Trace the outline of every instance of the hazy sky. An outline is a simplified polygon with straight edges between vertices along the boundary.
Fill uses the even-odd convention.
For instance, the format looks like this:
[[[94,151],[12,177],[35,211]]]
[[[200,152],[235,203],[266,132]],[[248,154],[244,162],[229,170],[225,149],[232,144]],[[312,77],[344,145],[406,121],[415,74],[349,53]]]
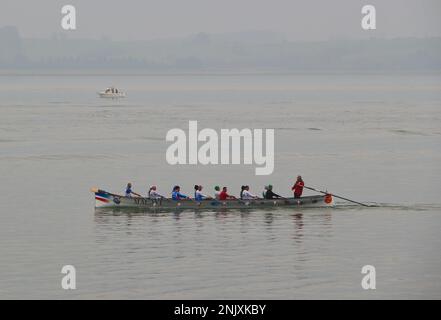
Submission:
[[[18,27],[21,35],[25,37],[47,37],[63,31],[60,24],[61,18],[61,7],[66,4],[73,4],[77,10],[77,30],[68,32],[71,37],[97,37],[108,36],[113,39],[151,39],[165,37],[184,36],[200,32],[218,33],[259,30],[269,30],[283,33],[290,40],[316,40],[342,38],[381,37],[414,37],[441,36],[441,0],[219,0],[62,0],[1,0],[0,17],[0,26],[13,25]],[[375,5],[377,12],[377,31],[365,31],[360,28],[361,14],[361,7],[366,4]]]

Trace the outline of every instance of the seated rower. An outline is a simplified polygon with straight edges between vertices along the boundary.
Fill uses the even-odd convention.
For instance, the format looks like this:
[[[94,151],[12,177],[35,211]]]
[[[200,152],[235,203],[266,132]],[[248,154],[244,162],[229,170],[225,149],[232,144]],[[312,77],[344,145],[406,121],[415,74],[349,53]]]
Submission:
[[[242,185],[241,188],[240,195],[240,199],[243,199],[243,193],[246,188],[246,186]]]
[[[272,185],[269,185],[265,188],[267,188],[267,191],[265,193],[265,199],[272,199],[283,198],[283,197],[277,194],[272,191],[273,187]]]
[[[200,185],[195,185],[195,192],[194,199],[197,201],[201,201],[207,199],[212,199],[212,197],[205,195],[202,192],[203,187]]]
[[[180,188],[179,186],[175,186],[173,189],[172,194],[172,199],[178,201],[184,199],[190,199],[189,197],[185,195],[180,193]]]
[[[245,200],[258,199],[258,197],[250,192],[249,190],[249,186],[245,186],[245,188],[242,193],[242,199]]]
[[[294,192],[294,198],[300,198],[302,194],[304,185],[304,183],[301,176],[299,175],[296,182],[292,188],[292,189]]]
[[[215,199],[218,200],[219,200],[219,196],[221,192],[220,189],[220,187],[219,186],[215,186],[214,188],[215,192]]]
[[[266,198],[266,194],[268,190],[268,186],[264,186],[264,189],[262,193],[262,196],[265,200]]]
[[[222,191],[219,195],[219,200],[236,199],[236,197],[232,196],[227,193],[227,187],[223,187],[222,190]]]
[[[132,191],[132,184],[129,182],[127,185],[125,192],[125,196],[127,197],[131,197],[132,194],[137,195],[135,196],[141,197],[141,195],[139,195],[139,194]]]
[[[157,199],[166,198],[157,192],[157,187],[155,186],[151,186],[148,192],[148,197],[151,199]]]

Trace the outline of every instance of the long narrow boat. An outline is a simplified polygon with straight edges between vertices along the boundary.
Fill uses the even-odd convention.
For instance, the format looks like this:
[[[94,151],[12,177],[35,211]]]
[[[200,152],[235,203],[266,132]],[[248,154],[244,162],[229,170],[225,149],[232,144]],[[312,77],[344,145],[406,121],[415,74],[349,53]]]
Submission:
[[[95,196],[95,208],[140,208],[150,210],[167,209],[208,209],[227,208],[231,209],[254,208],[293,207],[327,207],[335,205],[331,194],[321,195],[307,196],[299,198],[267,199],[245,200],[219,200],[209,199],[200,201],[190,200],[182,200],[178,201],[167,198],[159,199],[153,199],[141,197],[128,197],[111,193],[97,188],[91,189]]]

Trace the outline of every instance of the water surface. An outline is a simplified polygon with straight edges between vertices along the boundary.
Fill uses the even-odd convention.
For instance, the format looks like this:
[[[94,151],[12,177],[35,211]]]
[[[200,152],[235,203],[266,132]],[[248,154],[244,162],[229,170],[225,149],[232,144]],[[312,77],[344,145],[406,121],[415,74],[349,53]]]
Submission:
[[[437,75],[388,76],[372,75],[285,75],[53,76],[9,76],[0,76],[0,214],[0,298],[146,298],[150,299],[245,298],[295,299],[300,298],[441,298],[441,235],[440,168],[441,152],[440,137],[441,77]],[[160,213],[132,212],[95,212],[90,186],[121,193],[127,181],[133,182],[135,190],[145,194],[150,184],[158,184],[160,192],[167,193],[174,184],[181,184],[185,193],[190,193],[194,184],[204,184],[208,193],[214,185],[227,185],[233,193],[238,193],[240,184],[249,184],[255,193],[260,193],[263,185],[273,183],[276,192],[288,195],[295,176],[300,173],[309,185],[364,202],[380,204],[370,209],[341,203],[332,209],[202,212],[191,211]],[[170,128],[187,128],[189,120],[198,120],[200,128],[276,128],[275,170],[271,176],[254,176],[254,166],[170,166],[165,162],[166,134]],[[375,265],[377,272],[377,290],[367,292],[361,288],[361,267],[366,264]],[[73,264],[77,270],[77,290],[61,290],[61,266]],[[116,85],[127,92],[128,98],[119,100],[98,99],[96,92],[110,85]]]

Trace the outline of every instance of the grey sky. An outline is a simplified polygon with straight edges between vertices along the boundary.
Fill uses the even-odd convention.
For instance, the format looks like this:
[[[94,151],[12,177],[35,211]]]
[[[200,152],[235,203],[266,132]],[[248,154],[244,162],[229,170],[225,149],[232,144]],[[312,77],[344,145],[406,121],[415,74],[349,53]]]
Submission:
[[[23,37],[47,37],[63,31],[60,26],[61,14],[61,7],[66,4],[73,4],[77,10],[77,30],[68,32],[70,37],[100,37],[105,35],[113,39],[124,39],[128,40],[183,36],[200,32],[217,33],[256,30],[269,30],[283,33],[290,40],[317,40],[343,38],[386,37],[422,37],[441,36],[441,0],[258,0],[101,0],[40,0],[36,1],[14,0],[1,0],[0,26],[9,25],[17,26]],[[360,28],[361,7],[366,4],[374,4],[377,10],[377,31],[365,31]]]

